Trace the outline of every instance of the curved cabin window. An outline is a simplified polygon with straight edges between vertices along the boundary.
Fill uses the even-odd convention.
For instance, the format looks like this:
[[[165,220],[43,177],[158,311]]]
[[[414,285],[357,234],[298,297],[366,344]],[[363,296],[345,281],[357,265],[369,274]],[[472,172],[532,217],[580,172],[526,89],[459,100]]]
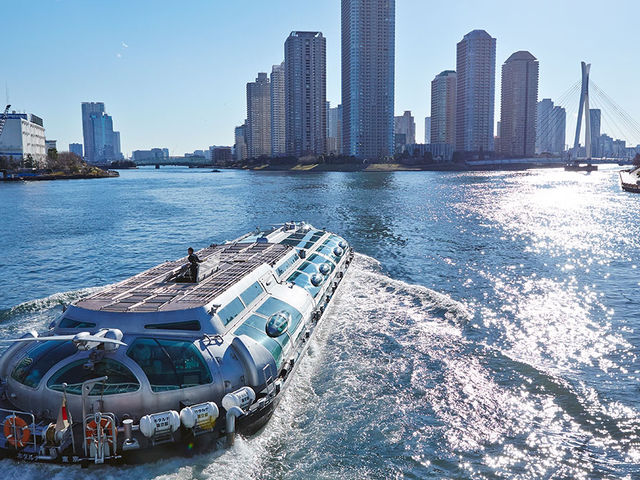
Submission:
[[[234,319],[243,311],[245,307],[239,298],[236,297],[228,304],[217,312],[220,319],[225,326],[227,325]]]
[[[60,328],[67,328],[71,329],[82,328],[92,328],[97,327],[95,323],[83,321],[75,320],[68,317],[64,317],[60,322],[58,326]]]
[[[139,365],[147,377],[151,386],[152,391],[159,392],[182,389],[211,383],[212,379],[210,372],[203,358],[195,345],[187,341],[144,338],[139,338],[133,342],[127,351],[127,355]]]
[[[287,259],[276,269],[276,273],[278,277],[282,276],[299,258],[299,257],[296,251],[293,255],[292,255]]]
[[[54,366],[59,362],[70,356],[74,355],[77,351],[76,347],[69,341],[64,342],[56,341],[46,341],[41,343],[37,342],[27,350],[26,356],[21,359],[14,368],[11,375],[13,379],[29,387],[36,388],[45,374]]]
[[[327,260],[332,266],[335,261],[336,261],[335,256],[333,253],[333,247],[326,246],[322,246],[316,251],[326,256],[327,258],[326,262]]]
[[[108,395],[133,392],[137,391],[140,386],[138,379],[135,376],[128,368],[119,362],[109,359],[104,359],[98,362],[91,368],[87,368],[88,363],[88,359],[77,361],[63,367],[48,380],[47,385],[50,389],[62,392],[63,390],[62,384],[67,383],[66,393],[81,395],[82,382],[104,376],[108,377],[105,383],[94,385],[89,395]]]
[[[298,271],[300,271],[309,275],[311,275],[319,271],[317,267],[316,264],[313,263],[309,261],[305,261],[298,269]]]
[[[305,289],[314,297],[320,292],[321,286],[314,286],[311,282],[310,276],[306,274],[299,271],[295,271],[292,275],[288,277],[287,281],[299,286]]]
[[[257,282],[255,282],[243,292],[240,296],[245,305],[249,305],[264,291],[261,285]]]
[[[268,318],[274,314],[281,311],[288,312],[292,318],[289,326],[289,331],[292,335],[296,331],[303,315],[294,307],[283,301],[270,296],[257,310],[256,312]]]
[[[144,326],[145,329],[158,330],[165,330],[188,331],[201,331],[201,325],[199,321],[185,321],[183,322],[176,322],[153,324],[148,324]]]
[[[276,363],[277,368],[279,368],[283,362],[282,355],[283,344],[284,345],[289,342],[289,337],[287,335],[283,335],[281,341],[268,337],[265,331],[266,320],[260,317],[254,315],[235,330],[234,334],[238,336],[241,335],[246,335],[263,345],[272,355]]]

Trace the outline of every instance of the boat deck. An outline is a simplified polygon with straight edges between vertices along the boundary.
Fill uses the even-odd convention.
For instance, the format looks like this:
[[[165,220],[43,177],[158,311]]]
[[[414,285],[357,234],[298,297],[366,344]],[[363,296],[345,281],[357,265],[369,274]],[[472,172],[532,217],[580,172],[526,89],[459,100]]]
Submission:
[[[197,252],[198,257],[205,262],[200,267],[202,273],[198,276],[202,279],[197,283],[177,283],[168,279],[176,274],[188,263],[186,257],[170,262],[166,262],[98,292],[76,303],[80,308],[112,312],[149,312],[168,311],[195,308],[205,305],[263,264],[273,265],[291,251],[292,247],[286,245],[270,243],[233,243],[235,244],[213,245]]]

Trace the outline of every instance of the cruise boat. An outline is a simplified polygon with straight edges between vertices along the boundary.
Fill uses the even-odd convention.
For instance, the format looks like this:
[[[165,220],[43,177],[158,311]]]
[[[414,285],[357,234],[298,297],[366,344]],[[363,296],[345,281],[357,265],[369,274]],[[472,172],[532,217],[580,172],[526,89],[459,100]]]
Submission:
[[[264,231],[255,231],[231,242],[210,246],[196,252],[201,262],[195,276],[186,259],[166,262],[73,303],[41,334],[33,332],[13,341],[0,358],[0,455],[23,460],[75,464],[138,463],[172,455],[185,455],[232,445],[237,432],[250,436],[266,424],[284,393],[354,255],[344,238],[305,223],[292,222]]]
[[[621,185],[622,189],[628,192],[636,193],[640,193],[640,166],[631,169],[623,170],[619,173]]]

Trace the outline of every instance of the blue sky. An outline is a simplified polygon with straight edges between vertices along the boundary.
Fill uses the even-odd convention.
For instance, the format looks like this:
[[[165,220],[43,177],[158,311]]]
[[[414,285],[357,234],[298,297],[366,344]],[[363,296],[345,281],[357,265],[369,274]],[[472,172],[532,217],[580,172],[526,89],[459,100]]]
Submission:
[[[284,39],[293,30],[320,30],[327,38],[327,99],[336,105],[340,100],[340,0],[268,0],[164,1],[0,0],[0,17],[3,27],[0,70],[0,95],[4,101],[5,82],[14,108],[43,116],[48,138],[58,140],[61,151],[71,142],[82,142],[80,107],[81,101],[103,101],[114,120],[114,128],[121,131],[123,152],[154,147],[168,147],[174,155],[213,145],[232,145],[234,127],[245,119],[245,84],[283,59]],[[497,38],[497,106],[499,110],[499,71],[509,54],[522,49],[531,51],[540,61],[540,98],[559,98],[580,78],[580,60],[592,61],[592,79],[640,123],[640,99],[636,92],[640,76],[638,24],[640,20],[640,3],[634,1],[554,0],[524,1],[510,0],[456,1],[396,0],[396,115],[411,109],[416,117],[418,139],[423,140],[424,118],[430,111],[430,80],[444,69],[455,69],[455,44],[471,29],[482,28]],[[617,137],[626,133],[620,122],[608,121],[605,113],[603,129]],[[627,138],[636,144],[640,138]]]

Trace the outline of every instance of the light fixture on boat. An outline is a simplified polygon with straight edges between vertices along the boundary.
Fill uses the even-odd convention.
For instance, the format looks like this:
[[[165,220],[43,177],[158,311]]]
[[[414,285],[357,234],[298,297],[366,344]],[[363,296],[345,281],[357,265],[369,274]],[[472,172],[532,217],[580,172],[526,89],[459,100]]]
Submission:
[[[276,338],[280,336],[286,332],[289,326],[290,321],[291,317],[289,313],[285,311],[281,311],[273,314],[268,320],[265,326],[265,331],[269,337]]]
[[[311,279],[310,279],[313,286],[317,287],[321,285],[323,283],[324,279],[323,275],[322,275],[319,273],[314,273],[311,277]]]
[[[319,266],[319,271],[321,274],[326,276],[327,275],[331,272],[331,268],[328,263],[324,263]]]
[[[336,246],[333,250],[333,254],[337,257],[341,257],[343,255],[344,251],[340,246]]]

